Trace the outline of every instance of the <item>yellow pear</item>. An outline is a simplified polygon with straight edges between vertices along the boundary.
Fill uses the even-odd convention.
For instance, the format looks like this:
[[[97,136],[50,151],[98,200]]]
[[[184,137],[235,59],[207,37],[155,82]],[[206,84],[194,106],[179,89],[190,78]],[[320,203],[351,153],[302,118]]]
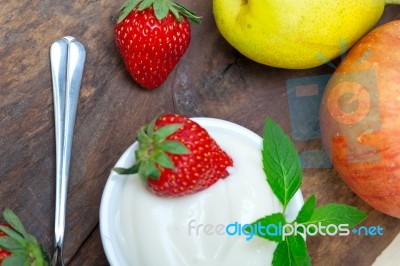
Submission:
[[[400,4],[400,0],[304,0],[300,1],[290,0],[213,0],[213,12],[218,29],[225,39],[242,54],[255,61],[270,66],[293,69],[304,69],[318,66],[338,56],[350,47],[373,27],[382,15],[386,3],[395,3]]]

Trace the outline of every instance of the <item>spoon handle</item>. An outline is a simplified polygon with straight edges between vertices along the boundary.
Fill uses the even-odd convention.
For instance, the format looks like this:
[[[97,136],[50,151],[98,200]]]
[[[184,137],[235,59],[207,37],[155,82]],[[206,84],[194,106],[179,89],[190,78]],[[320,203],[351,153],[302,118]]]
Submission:
[[[53,43],[50,49],[50,56],[52,75],[54,104],[56,144],[56,193],[55,216],[55,250],[52,263],[54,265],[63,265],[62,260],[62,249],[64,236],[67,193],[73,135],[75,121],[79,97],[81,81],[86,54],[84,46],[74,38],[68,36]]]

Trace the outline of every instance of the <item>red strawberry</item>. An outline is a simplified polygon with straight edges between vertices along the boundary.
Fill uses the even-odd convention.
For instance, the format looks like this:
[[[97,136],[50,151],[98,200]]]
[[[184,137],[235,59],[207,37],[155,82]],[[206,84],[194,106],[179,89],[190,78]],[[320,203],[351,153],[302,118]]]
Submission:
[[[15,265],[38,266],[46,266],[50,265],[50,260],[48,255],[41,244],[38,243],[34,236],[28,233],[19,219],[10,209],[5,209],[3,213],[4,218],[8,224],[0,224],[0,265]]]
[[[199,19],[196,15],[179,4],[172,1],[146,0],[128,0],[120,9],[121,14],[115,27],[114,31],[117,47],[122,57],[128,71],[135,81],[145,88],[152,89],[161,86],[187,49],[191,40],[189,19],[199,24]]]
[[[2,249],[0,246],[0,266],[1,264],[5,258],[9,257],[11,254],[12,253],[5,249]],[[7,234],[0,230],[0,238],[6,236],[7,236]],[[11,228],[10,227],[10,226],[6,224],[0,224],[0,226],[3,226]]]
[[[148,125],[141,128],[138,134],[139,149],[136,152],[137,163],[128,169],[117,168],[113,169],[120,174],[129,174],[138,173],[140,178],[146,183],[151,191],[160,196],[165,196],[176,197],[194,193],[200,191],[209,187],[220,179],[228,176],[227,167],[232,166],[232,160],[218,145],[211,137],[205,129],[195,122],[184,116],[173,114],[166,114],[153,121]]]

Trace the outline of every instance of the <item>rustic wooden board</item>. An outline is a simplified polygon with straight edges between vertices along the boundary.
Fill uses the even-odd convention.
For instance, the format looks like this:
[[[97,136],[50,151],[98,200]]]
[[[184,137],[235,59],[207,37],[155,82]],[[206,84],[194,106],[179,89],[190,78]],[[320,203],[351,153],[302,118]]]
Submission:
[[[67,216],[67,227],[65,243],[65,259],[72,265],[108,265],[103,252],[98,229],[99,205],[103,189],[111,168],[122,153],[134,140],[136,131],[139,126],[161,112],[176,112],[191,116],[205,116],[226,119],[244,126],[261,135],[264,118],[268,115],[277,121],[287,133],[291,133],[286,85],[286,79],[333,73],[332,69],[326,66],[309,70],[295,71],[266,67],[248,60],[233,49],[218,33],[212,15],[211,0],[194,2],[187,0],[182,2],[203,16],[203,22],[200,26],[192,25],[193,39],[188,51],[162,88],[152,91],[141,90],[129,77],[117,52],[113,38],[114,14],[123,1],[102,1],[81,0],[75,1],[45,0],[19,1],[12,0],[3,2],[0,11],[0,140],[0,210],[9,207],[18,213],[27,226],[48,249],[52,250],[53,238],[55,167],[55,157],[52,87],[49,60],[49,49],[52,42],[67,35],[73,36],[86,45],[87,57],[76,124],[70,177]],[[370,265],[380,253],[400,231],[400,224],[398,220],[376,212],[355,196],[332,169],[306,169],[302,190],[306,197],[316,192],[318,203],[339,202],[354,205],[368,213],[367,225],[380,225],[386,229],[384,237],[310,238],[308,244],[314,265]],[[389,5],[381,22],[400,18],[400,9]],[[320,142],[295,143],[300,150],[320,145]]]

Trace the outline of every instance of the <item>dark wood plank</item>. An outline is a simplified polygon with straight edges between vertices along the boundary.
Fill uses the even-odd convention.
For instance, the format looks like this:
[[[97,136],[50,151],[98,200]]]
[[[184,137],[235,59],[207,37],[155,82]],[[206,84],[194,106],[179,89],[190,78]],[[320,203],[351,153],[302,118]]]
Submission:
[[[203,16],[203,22],[200,26],[192,25],[193,37],[189,50],[162,88],[152,91],[141,90],[129,77],[117,52],[113,38],[114,14],[123,1],[65,1],[33,0],[28,2],[20,1],[6,1],[0,10],[0,70],[0,209],[7,207],[14,209],[33,233],[51,250],[53,242],[55,152],[52,90],[49,60],[49,48],[52,42],[66,35],[72,35],[85,44],[87,51],[87,56],[75,132],[70,178],[67,215],[67,229],[65,243],[65,259],[72,265],[106,265],[98,230],[98,217],[101,194],[111,168],[122,153],[135,140],[135,133],[139,126],[161,112],[177,112],[191,116],[206,116],[226,119],[240,124],[261,135],[264,118],[268,115],[281,124],[286,132],[291,133],[286,85],[286,79],[333,73],[327,65],[312,70],[294,71],[272,68],[252,62],[235,51],[218,33],[212,15],[211,1],[195,2],[187,0],[182,2]],[[309,239],[309,250],[315,265],[370,265],[376,257],[400,230],[399,220],[377,213],[355,196],[332,169],[311,169],[305,171],[303,190],[305,196],[316,193],[319,204],[338,202],[354,205],[368,213],[367,225],[380,225],[386,229],[383,237],[359,237],[335,238],[317,237]],[[388,6],[382,22],[399,17],[399,7]],[[308,149],[316,143],[295,143],[299,149]]]
[[[71,259],[68,265],[71,266],[93,265],[100,266],[105,266],[109,265],[106,257],[103,251],[103,246],[102,248],[100,233],[99,226],[96,226],[91,233],[85,240],[79,248],[75,255]]]

